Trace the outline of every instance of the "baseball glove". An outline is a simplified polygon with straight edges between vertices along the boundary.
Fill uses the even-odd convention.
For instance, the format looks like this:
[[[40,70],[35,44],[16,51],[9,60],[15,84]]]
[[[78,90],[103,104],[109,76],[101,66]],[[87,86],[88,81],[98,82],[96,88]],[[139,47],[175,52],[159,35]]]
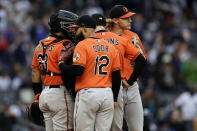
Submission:
[[[43,114],[40,109],[39,107],[39,103],[38,102],[34,102],[30,104],[26,107],[27,116],[28,120],[33,123],[40,126],[44,126],[44,118]]]
[[[64,44],[64,48],[61,50],[61,54],[59,60],[60,61],[68,62],[71,57],[72,59],[72,55],[75,47],[73,43],[69,43],[67,42],[65,46]]]

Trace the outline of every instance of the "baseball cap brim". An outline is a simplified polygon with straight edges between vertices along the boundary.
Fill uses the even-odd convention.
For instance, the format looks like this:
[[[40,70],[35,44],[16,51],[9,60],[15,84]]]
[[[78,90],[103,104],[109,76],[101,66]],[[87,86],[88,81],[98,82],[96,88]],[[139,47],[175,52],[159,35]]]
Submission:
[[[136,14],[137,13],[129,12],[128,13],[120,17],[121,18],[127,18],[132,16]]]

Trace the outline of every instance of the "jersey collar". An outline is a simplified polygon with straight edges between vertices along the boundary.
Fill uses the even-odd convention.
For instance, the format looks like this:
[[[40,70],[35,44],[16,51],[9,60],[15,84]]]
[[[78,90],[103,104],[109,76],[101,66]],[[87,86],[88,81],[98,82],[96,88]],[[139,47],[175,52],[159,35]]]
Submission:
[[[96,31],[95,33],[106,32],[108,31],[105,30],[98,30],[100,31]]]
[[[90,38],[95,39],[99,39],[101,38],[93,37],[87,37]]]

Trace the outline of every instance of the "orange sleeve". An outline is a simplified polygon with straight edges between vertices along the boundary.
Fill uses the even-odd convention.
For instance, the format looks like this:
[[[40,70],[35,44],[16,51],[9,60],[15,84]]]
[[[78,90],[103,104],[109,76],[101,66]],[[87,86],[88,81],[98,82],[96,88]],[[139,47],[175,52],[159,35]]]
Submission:
[[[141,48],[145,57],[147,58],[147,55],[143,47],[142,41],[141,40],[137,34],[136,33],[137,38],[139,41],[140,48]]]
[[[125,53],[125,57],[134,62],[137,57],[140,53],[136,47],[131,43],[129,42],[131,41],[127,40],[127,45]]]
[[[39,46],[38,44],[34,51],[32,62],[32,69],[39,69],[39,63],[37,57],[37,53],[40,47],[40,43]]]
[[[84,47],[85,42],[84,44],[82,40],[81,42],[79,42],[75,48],[73,56],[73,65],[79,65],[85,67],[86,65],[86,60],[87,56],[86,58],[87,53],[85,47],[84,49],[85,45]]]

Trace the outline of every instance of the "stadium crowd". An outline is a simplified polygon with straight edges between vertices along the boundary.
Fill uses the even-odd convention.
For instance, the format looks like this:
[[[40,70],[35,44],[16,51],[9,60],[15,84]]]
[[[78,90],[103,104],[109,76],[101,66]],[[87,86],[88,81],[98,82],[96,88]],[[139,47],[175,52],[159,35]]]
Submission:
[[[197,7],[197,1],[193,0],[125,0],[63,0],[59,1],[53,0],[1,0],[0,3],[0,124],[0,131],[41,131],[43,128],[35,126],[29,123],[26,118],[25,108],[27,104],[31,103],[33,99],[33,92],[31,86],[31,63],[33,51],[39,40],[44,38],[48,33],[48,19],[51,13],[60,9],[72,11],[78,14],[78,15],[100,13],[108,17],[109,9],[115,4],[122,4],[127,6],[132,11],[137,13],[132,19],[132,31],[136,32],[140,37],[147,53],[149,63],[141,75],[139,80],[145,118],[144,125],[144,131],[197,131],[197,42]]]

